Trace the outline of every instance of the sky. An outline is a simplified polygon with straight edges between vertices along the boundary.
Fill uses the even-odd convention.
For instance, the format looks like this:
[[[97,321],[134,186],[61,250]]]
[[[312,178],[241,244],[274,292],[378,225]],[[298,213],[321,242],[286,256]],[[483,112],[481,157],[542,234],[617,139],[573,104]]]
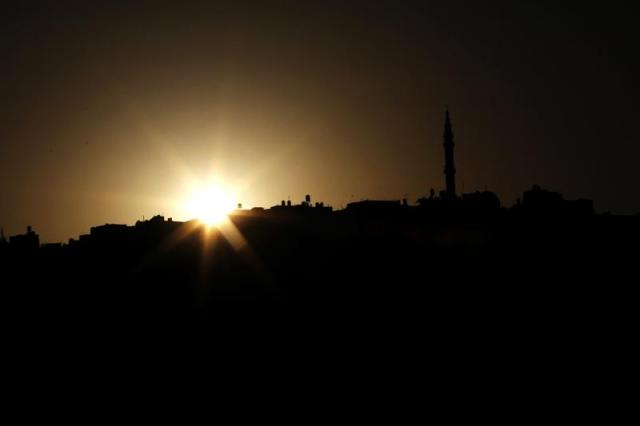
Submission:
[[[638,32],[630,2],[609,1],[593,7],[580,2],[447,1],[331,1],[191,2],[187,1],[27,2],[2,9],[0,20],[0,224],[7,236],[21,232],[30,224],[44,242],[65,241],[103,223],[128,223],[159,214],[179,220],[189,219],[184,200],[195,186],[214,180],[246,208],[279,204],[285,198],[299,203],[307,194],[336,208],[361,199],[415,199],[444,187],[442,134],[445,108],[449,106],[454,127],[458,191],[493,190],[507,207],[535,183],[571,198],[592,198],[598,212],[633,213],[640,211],[640,151],[637,134],[638,64]]]

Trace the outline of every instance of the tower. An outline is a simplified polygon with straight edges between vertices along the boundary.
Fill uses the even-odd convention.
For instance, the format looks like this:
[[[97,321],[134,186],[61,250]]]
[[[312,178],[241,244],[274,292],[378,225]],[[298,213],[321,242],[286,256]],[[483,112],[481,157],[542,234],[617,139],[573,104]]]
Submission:
[[[454,143],[453,141],[454,137],[448,107],[446,113],[444,131],[444,140],[445,166],[444,170],[446,187],[445,191],[447,198],[452,199],[456,197],[455,182],[454,150]]]

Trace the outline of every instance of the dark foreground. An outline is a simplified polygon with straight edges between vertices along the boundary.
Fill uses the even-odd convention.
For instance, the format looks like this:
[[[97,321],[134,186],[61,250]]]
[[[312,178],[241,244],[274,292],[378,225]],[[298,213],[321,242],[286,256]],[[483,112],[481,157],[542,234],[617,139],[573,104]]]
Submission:
[[[409,215],[399,222],[381,218],[310,218],[250,214],[233,216],[234,233],[206,230],[194,223],[149,222],[121,233],[105,228],[95,231],[90,240],[58,249],[2,253],[2,308],[6,340],[15,348],[36,346],[50,355],[76,346],[103,355],[125,347],[127,351],[160,344],[164,351],[234,354],[236,362],[267,366],[304,364],[318,373],[326,368],[366,369],[369,379],[390,374],[446,382],[450,387],[463,380],[476,393],[484,386],[545,388],[549,394],[560,399],[563,385],[574,396],[602,395],[602,386],[612,387],[611,378],[629,374],[637,335],[637,273],[639,230],[637,218],[593,217],[567,220],[497,217],[471,221],[453,220],[436,222]],[[624,398],[616,384],[607,397]]]
[[[608,323],[610,334],[629,320],[636,285],[635,273],[640,233],[637,218],[593,217],[568,219],[554,219],[494,217],[471,220],[435,221],[408,215],[401,218],[273,215],[247,213],[232,217],[232,225],[208,231],[198,224],[154,220],[121,230],[107,226],[95,228],[90,237],[75,244],[32,251],[7,251],[2,254],[3,302],[9,321],[17,328],[45,329],[58,327],[88,331],[135,326],[166,330],[181,328],[224,331],[238,327],[256,331],[319,330],[346,335],[353,326],[361,333],[421,333],[425,330],[467,332],[481,327],[485,332],[521,335],[527,331],[547,329],[557,336],[565,326],[573,328],[570,334],[593,333]]]

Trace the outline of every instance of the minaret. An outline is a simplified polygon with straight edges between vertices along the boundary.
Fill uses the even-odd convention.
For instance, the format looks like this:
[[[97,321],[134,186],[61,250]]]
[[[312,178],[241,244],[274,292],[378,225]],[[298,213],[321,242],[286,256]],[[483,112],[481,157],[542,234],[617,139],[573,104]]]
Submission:
[[[456,198],[455,181],[454,150],[453,138],[454,137],[449,112],[447,107],[446,114],[444,132],[445,169],[444,170],[446,186],[446,194],[447,198],[452,199]]]

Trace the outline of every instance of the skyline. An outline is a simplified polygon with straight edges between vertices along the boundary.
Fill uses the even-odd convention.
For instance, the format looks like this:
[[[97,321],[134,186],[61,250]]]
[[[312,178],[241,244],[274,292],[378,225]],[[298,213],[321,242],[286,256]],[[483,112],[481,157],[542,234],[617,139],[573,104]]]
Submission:
[[[571,218],[580,220],[594,215],[593,200],[587,199],[568,200],[560,193],[544,189],[537,185],[523,192],[514,205],[509,207],[504,206],[496,194],[488,190],[457,194],[456,189],[456,173],[454,157],[454,133],[449,109],[445,113],[443,137],[443,160],[444,188],[437,196],[434,187],[430,189],[429,197],[424,196],[412,203],[406,198],[399,200],[378,200],[362,199],[358,201],[353,200],[345,206],[335,209],[322,201],[313,203],[311,194],[306,194],[300,204],[291,201],[291,197],[269,207],[255,206],[249,209],[243,209],[242,203],[235,203],[221,186],[209,185],[198,187],[182,204],[187,215],[175,221],[170,216],[166,223],[170,226],[176,225],[181,226],[189,223],[188,229],[192,232],[197,228],[202,228],[207,236],[211,232],[223,234],[227,239],[237,235],[244,241],[233,223],[234,219],[248,215],[261,215],[266,212],[278,214],[285,212],[295,215],[314,211],[316,215],[324,216],[328,213],[340,211],[347,212],[363,211],[390,214],[388,209],[407,212],[410,208],[422,210],[422,216],[445,211],[453,219],[462,213],[495,216],[500,212],[512,211],[517,215],[523,212],[544,220],[554,216],[558,219],[565,220]],[[39,235],[28,225],[26,234],[19,234],[10,237],[10,241],[15,240],[14,246],[40,246]],[[110,232],[115,228],[122,230],[128,228],[127,224],[107,223],[90,227],[90,232],[78,236],[79,241],[93,236],[96,230],[105,229]],[[135,228],[151,224],[164,224],[164,215],[157,214],[148,219],[136,220]],[[7,242],[4,229],[0,229],[2,242]],[[69,245],[78,243],[74,236],[68,239]],[[52,244],[59,248],[60,241]],[[68,246],[63,241],[61,246]]]
[[[442,124],[445,105],[451,108],[456,144],[457,192],[496,191],[505,205],[513,204],[522,191],[536,184],[572,198],[593,198],[597,212],[634,213],[640,211],[638,148],[634,117],[637,94],[633,15],[615,2],[603,8],[584,6],[508,5],[504,1],[482,6],[460,1],[442,5],[426,2],[297,5],[287,2],[235,5],[120,3],[104,6],[65,2],[60,5],[13,6],[2,18],[2,57],[3,69],[0,132],[0,224],[7,235],[23,232],[29,224],[47,241],[65,241],[99,223],[128,223],[157,214],[187,220],[179,210],[190,179],[205,181],[212,177],[231,189],[245,208],[272,205],[290,196],[295,202],[308,194],[337,208],[359,199],[416,199],[444,188],[442,169]]]

